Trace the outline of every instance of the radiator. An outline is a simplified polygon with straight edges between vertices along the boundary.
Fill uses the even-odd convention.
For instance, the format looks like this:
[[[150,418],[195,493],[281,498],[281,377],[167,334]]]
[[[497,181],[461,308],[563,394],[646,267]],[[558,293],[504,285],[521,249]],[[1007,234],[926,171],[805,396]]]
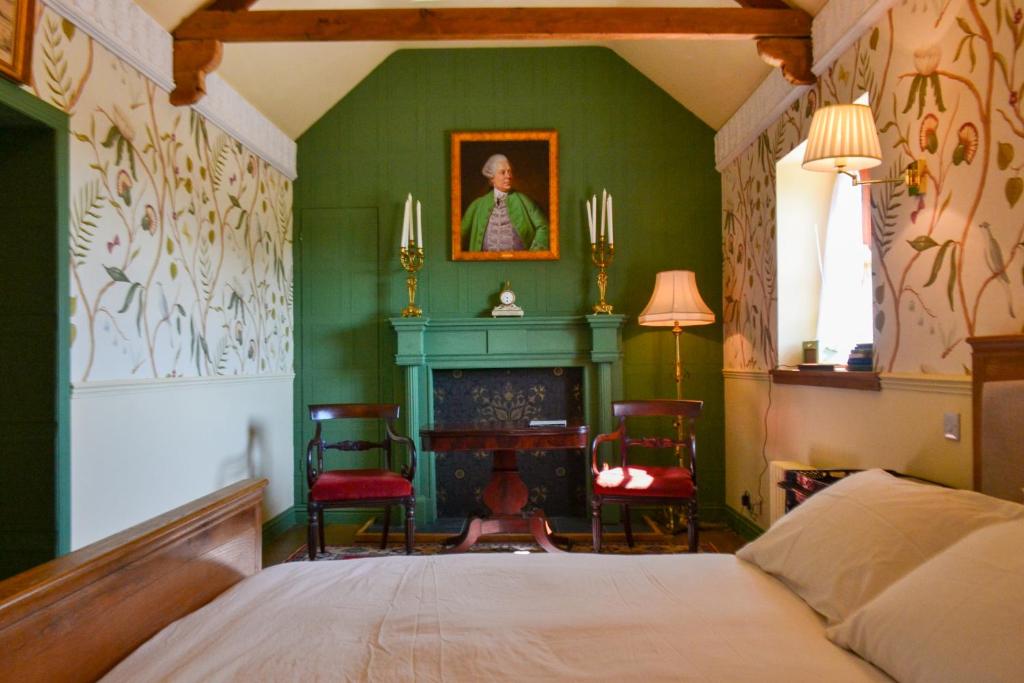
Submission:
[[[769,464],[769,495],[769,525],[773,524],[785,514],[786,500],[786,491],[778,486],[778,483],[785,480],[785,473],[789,470],[804,470],[815,469],[811,465],[794,461],[772,460]]]

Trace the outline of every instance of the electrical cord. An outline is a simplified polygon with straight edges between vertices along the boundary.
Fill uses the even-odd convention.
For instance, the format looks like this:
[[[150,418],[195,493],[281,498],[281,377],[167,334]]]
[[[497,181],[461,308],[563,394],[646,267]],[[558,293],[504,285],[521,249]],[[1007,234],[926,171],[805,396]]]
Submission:
[[[773,383],[769,375],[768,402],[764,413],[763,422],[764,439],[762,443],[761,456],[763,464],[762,468],[758,476],[757,495],[757,503],[751,508],[756,508],[759,515],[763,510],[764,499],[762,486],[765,475],[769,468],[769,462],[767,458],[766,451],[769,436],[768,427],[768,420],[769,414],[772,404],[772,389]],[[753,517],[753,509],[750,510]]]

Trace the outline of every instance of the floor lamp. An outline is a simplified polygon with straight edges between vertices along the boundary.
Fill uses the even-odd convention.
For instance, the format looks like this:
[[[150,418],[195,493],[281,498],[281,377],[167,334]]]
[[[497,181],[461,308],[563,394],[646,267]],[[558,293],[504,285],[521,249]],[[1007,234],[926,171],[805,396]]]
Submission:
[[[675,342],[675,357],[674,374],[677,399],[682,399],[682,368],[680,350],[680,337],[683,327],[688,326],[712,324],[715,320],[714,314],[701,297],[697,287],[694,272],[685,270],[674,270],[657,273],[654,290],[647,305],[641,313],[638,320],[641,326],[671,327]],[[669,523],[673,530],[680,527],[670,508],[668,512]],[[677,441],[682,441],[683,422],[676,421]],[[681,447],[676,446],[676,459],[683,466]]]

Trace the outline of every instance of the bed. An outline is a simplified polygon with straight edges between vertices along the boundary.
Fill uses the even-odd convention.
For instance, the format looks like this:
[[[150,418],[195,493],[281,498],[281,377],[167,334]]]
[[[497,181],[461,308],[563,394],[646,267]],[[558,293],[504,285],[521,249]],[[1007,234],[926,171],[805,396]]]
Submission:
[[[640,556],[467,554],[288,564],[261,570],[259,505],[264,481],[246,480],[127,531],[0,583],[0,678],[19,681],[138,680],[571,680],[803,681],[962,680],[967,665],[970,680],[1007,680],[1006,671],[1024,672],[1023,593],[1024,506],[981,494],[900,482],[895,489],[883,471],[848,478],[810,499],[737,555]],[[975,356],[976,456],[984,483],[985,453],[1009,442],[1020,472],[1020,433],[985,441],[983,413],[991,408],[990,384],[1024,379],[1024,336],[972,340]],[[974,618],[969,639],[935,625]],[[976,660],[1003,657],[991,667]]]

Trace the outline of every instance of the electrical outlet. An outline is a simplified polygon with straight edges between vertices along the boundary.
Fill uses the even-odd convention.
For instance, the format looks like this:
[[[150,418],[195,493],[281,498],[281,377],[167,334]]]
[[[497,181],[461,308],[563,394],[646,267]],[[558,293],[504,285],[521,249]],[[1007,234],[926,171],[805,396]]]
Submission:
[[[944,438],[953,441],[960,441],[960,414],[948,412],[944,414],[943,424]]]
[[[752,507],[750,493],[745,490],[741,496],[741,504],[743,508],[749,511],[752,511]]]

